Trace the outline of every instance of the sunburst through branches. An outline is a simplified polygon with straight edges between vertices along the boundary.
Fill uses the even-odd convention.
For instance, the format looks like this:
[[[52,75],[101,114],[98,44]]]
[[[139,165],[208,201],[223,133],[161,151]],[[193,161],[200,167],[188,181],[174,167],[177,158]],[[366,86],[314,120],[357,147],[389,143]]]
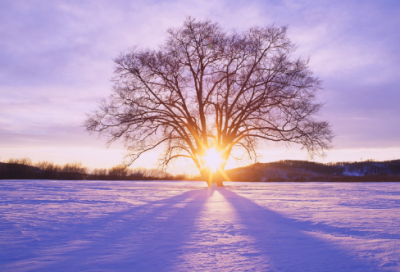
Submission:
[[[215,148],[216,147],[211,147],[213,148],[208,149],[204,157],[201,158],[205,161],[205,165],[204,166],[208,168],[214,173],[215,173],[220,166],[220,165],[223,161],[222,154],[218,152]]]

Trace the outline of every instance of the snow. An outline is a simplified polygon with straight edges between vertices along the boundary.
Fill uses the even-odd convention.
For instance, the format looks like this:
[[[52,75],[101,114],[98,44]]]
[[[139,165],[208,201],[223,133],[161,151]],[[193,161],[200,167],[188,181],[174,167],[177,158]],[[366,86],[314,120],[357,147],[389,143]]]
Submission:
[[[351,171],[349,170],[349,166],[346,166],[344,167],[345,171],[344,169],[343,175],[348,176],[364,176],[364,173],[366,169],[357,169],[353,171]]]
[[[35,180],[0,180],[0,271],[400,271],[400,183],[260,183],[226,182],[224,188],[206,188],[206,182],[148,181],[67,181]]]

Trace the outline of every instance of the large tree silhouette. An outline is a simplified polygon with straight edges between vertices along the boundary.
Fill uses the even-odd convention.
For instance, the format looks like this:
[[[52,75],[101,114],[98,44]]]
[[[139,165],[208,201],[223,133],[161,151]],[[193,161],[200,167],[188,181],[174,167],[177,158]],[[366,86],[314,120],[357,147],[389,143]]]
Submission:
[[[168,30],[168,37],[165,43],[156,50],[134,48],[116,58],[115,83],[112,94],[102,102],[99,110],[88,115],[85,125],[88,131],[97,132],[107,136],[109,143],[122,138],[128,150],[129,163],[135,161],[140,155],[161,145],[166,147],[162,162],[165,166],[172,160],[181,157],[191,158],[202,174],[206,175],[210,172],[203,157],[212,146],[222,157],[216,177],[214,181],[222,185],[224,167],[232,151],[241,150],[251,157],[255,156],[258,142],[267,141],[294,143],[302,145],[311,155],[320,154],[330,147],[332,132],[327,121],[316,121],[313,117],[320,109],[322,104],[316,103],[315,94],[320,87],[320,80],[313,76],[308,67],[308,60],[294,59],[291,55],[295,47],[286,36],[286,27],[253,27],[241,33],[224,31],[218,24],[210,21],[199,21],[188,17],[181,28]],[[207,178],[209,186],[212,178]]]

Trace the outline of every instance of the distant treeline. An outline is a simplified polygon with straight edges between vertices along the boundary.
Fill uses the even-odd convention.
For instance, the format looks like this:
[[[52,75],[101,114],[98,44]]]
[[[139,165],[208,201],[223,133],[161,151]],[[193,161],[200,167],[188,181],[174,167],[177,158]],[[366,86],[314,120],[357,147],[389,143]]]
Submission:
[[[235,181],[259,181],[263,182],[282,181],[330,181],[334,182],[375,181],[400,181],[400,160],[384,161],[372,161],[327,163],[327,164],[305,161],[284,160],[282,161],[267,163],[257,163],[249,166],[226,170],[226,173],[230,180]],[[172,175],[164,171],[156,169],[131,169],[126,166],[122,165],[115,166],[109,169],[96,169],[90,170],[79,163],[68,163],[64,165],[58,165],[51,162],[40,162],[35,164],[29,159],[26,158],[22,159],[11,159],[8,161],[0,164],[0,179],[45,179],[68,180],[183,180],[202,180],[200,176]]]
[[[306,161],[284,160],[282,161],[267,163],[257,163],[249,166],[227,170],[227,174],[231,180],[244,181],[341,181],[345,182],[362,181],[400,181],[400,160],[384,161],[375,161],[371,160],[356,162],[346,162],[328,163],[326,164]]]
[[[54,163],[45,161],[33,164],[31,160],[27,158],[21,159],[11,159],[4,163],[0,162],[0,179],[45,179],[68,180],[182,180],[193,179],[194,177],[183,175],[172,175],[164,171],[156,169],[146,169],[142,168],[136,169],[131,169],[123,165],[118,165],[108,169],[97,169],[89,170],[88,168],[77,162],[73,163],[68,163],[64,165],[58,165]]]

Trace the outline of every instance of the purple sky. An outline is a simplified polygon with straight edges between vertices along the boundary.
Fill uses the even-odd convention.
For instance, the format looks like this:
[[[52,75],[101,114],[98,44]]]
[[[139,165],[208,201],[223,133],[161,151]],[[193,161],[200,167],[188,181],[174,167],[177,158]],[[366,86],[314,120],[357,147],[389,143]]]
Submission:
[[[29,157],[35,161],[46,160],[62,163],[78,161],[91,167],[110,167],[122,162],[123,150],[122,144],[115,144],[107,149],[104,140],[85,132],[82,126],[86,113],[96,108],[99,99],[108,95],[112,87],[113,59],[121,52],[135,45],[155,48],[165,40],[167,28],[180,26],[187,15],[200,19],[209,18],[218,22],[225,28],[242,30],[255,25],[289,25],[288,37],[298,45],[297,55],[311,58],[310,67],[322,81],[324,89],[319,92],[319,99],[326,103],[320,117],[331,122],[335,133],[334,148],[324,159],[316,159],[323,162],[368,159],[400,159],[400,89],[400,2],[396,0],[370,1],[341,0],[337,1],[294,0],[280,1],[219,1],[115,1],[69,1],[2,0],[0,6],[0,160],[4,161],[10,158]],[[261,161],[272,161],[282,159],[307,159],[306,154],[295,146],[288,150],[285,146],[263,145]],[[157,159],[157,153],[146,156],[134,166],[153,166]]]

